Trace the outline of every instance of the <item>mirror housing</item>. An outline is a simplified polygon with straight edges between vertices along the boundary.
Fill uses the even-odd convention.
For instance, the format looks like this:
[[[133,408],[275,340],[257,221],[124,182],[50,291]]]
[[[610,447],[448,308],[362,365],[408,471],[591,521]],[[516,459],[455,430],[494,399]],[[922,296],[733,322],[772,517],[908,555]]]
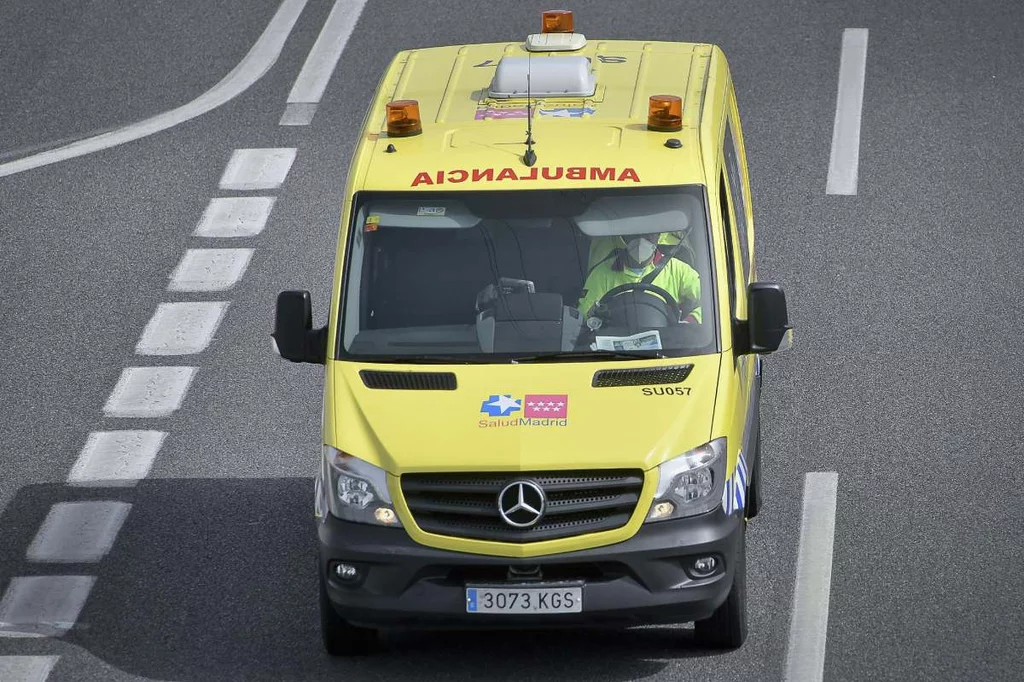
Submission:
[[[787,350],[792,346],[793,330],[789,323],[787,306],[785,294],[780,285],[766,282],[754,282],[748,286],[748,305],[749,353],[765,354]]]
[[[277,298],[274,331],[271,335],[278,354],[289,361],[301,363],[325,364],[326,354],[326,328],[312,329],[312,308],[310,295],[308,291],[289,290],[280,292]]]

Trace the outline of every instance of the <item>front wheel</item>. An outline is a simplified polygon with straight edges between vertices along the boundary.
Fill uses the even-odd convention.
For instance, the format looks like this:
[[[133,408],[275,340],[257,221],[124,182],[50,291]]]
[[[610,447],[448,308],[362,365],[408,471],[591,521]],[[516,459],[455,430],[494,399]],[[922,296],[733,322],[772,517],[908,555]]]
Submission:
[[[699,645],[712,648],[737,649],[744,643],[747,633],[747,609],[745,537],[746,529],[746,520],[741,520],[743,527],[738,550],[735,559],[736,563],[732,588],[725,602],[707,619],[695,621],[694,626],[696,640]]]
[[[322,638],[325,649],[332,656],[350,656],[365,655],[373,652],[377,645],[377,631],[373,629],[358,627],[347,622],[339,615],[329,600],[324,583],[325,578],[321,575],[319,580],[320,584],[320,603]]]

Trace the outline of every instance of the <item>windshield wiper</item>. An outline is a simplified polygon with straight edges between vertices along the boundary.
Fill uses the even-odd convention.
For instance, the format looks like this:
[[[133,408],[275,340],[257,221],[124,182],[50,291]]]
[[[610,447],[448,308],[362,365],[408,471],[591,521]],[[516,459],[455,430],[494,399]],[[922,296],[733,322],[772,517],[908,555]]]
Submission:
[[[468,356],[425,354],[408,354],[406,355],[353,355],[347,358],[355,362],[404,364],[477,364],[488,361]]]
[[[631,352],[608,350],[593,350],[595,351],[572,352],[567,351],[526,356],[518,356],[511,359],[511,363],[552,362],[583,362],[597,360],[632,360],[655,359],[667,357],[660,351],[654,350],[640,350]]]

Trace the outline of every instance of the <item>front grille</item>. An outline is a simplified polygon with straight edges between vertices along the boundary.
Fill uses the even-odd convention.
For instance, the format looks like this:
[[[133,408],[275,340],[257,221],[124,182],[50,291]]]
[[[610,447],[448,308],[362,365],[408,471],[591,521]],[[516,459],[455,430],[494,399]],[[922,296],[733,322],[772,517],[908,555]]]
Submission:
[[[455,374],[450,372],[424,372],[408,371],[404,372],[369,370],[361,370],[360,375],[364,383],[370,389],[418,390],[455,390],[457,386]]]
[[[541,541],[621,528],[629,521],[639,500],[644,481],[643,471],[637,470],[600,470],[563,472],[521,472],[474,474],[406,474],[401,477],[402,492],[418,526],[426,532],[453,537],[520,543]],[[540,485],[547,498],[547,507],[541,521],[529,528],[521,529],[506,524],[499,513],[498,496],[507,484],[525,479]]]
[[[672,366],[602,370],[597,371],[592,380],[592,387],[614,387],[677,383],[684,381],[693,368],[693,364],[686,364]]]

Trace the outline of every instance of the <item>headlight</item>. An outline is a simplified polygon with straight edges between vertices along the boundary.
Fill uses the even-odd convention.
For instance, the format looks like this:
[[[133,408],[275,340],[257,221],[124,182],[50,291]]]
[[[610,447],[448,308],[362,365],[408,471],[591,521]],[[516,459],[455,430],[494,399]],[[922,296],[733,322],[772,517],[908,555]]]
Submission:
[[[397,527],[401,525],[393,506],[387,486],[385,470],[325,444],[323,451],[324,479],[329,488],[328,503],[331,514],[341,519],[355,522]]]
[[[722,437],[665,462],[659,466],[659,483],[647,522],[692,516],[710,511],[720,505],[723,491],[726,465],[727,439]]]

